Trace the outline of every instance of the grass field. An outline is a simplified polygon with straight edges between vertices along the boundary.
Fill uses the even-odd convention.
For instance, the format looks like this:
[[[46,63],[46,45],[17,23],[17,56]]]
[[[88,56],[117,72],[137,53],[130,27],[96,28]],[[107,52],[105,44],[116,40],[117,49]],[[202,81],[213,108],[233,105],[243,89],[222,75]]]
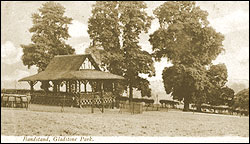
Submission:
[[[70,136],[74,135],[85,136],[171,136],[193,136],[197,137],[224,136],[232,136],[249,137],[249,117],[244,117],[225,115],[184,112],[177,110],[171,110],[167,111],[163,110],[157,111],[145,111],[141,114],[119,113],[119,109],[105,109],[105,113],[101,113],[99,109],[95,109],[94,113],[91,113],[91,108],[86,108],[82,109],[78,108],[72,108],[66,107],[62,113],[60,108],[62,107],[37,105],[31,104],[28,110],[19,108],[1,108],[1,135],[10,136],[25,136],[23,135],[32,136]]]

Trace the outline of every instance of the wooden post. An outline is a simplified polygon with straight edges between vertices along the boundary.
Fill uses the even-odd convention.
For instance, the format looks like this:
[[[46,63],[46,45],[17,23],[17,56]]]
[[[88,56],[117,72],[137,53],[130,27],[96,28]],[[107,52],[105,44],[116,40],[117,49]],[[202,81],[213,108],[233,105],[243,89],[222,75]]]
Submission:
[[[81,91],[81,81],[79,79],[78,84],[78,88],[80,94]]]
[[[114,83],[116,82],[112,82],[112,96],[111,100],[112,100],[111,104],[111,108],[114,109],[115,105],[115,100],[114,102],[115,96],[115,84]]]
[[[67,93],[68,91],[68,81],[65,81],[66,91]]]
[[[34,90],[34,86],[33,88],[34,84],[33,81],[30,81],[29,83],[30,85],[30,89],[32,93]]]
[[[41,81],[44,91],[47,92],[49,91],[49,87],[50,83],[49,85],[49,80],[44,80],[42,81]]]
[[[91,88],[92,92],[95,92],[96,90],[96,82],[92,81],[91,82]]]
[[[57,92],[60,92],[60,88],[62,81],[59,81],[58,85],[57,83]]]
[[[104,109],[103,96],[103,81],[101,81],[101,95],[102,109],[102,113],[104,113]]]
[[[57,86],[58,82],[56,81],[52,81],[53,85],[53,92],[57,92]]]
[[[85,80],[84,85],[84,92],[87,93],[87,82]]]
[[[78,85],[77,87],[78,81],[76,79],[75,84],[75,93],[78,92],[77,89]]]
[[[116,91],[115,90],[115,85],[113,81],[112,83],[112,92]]]
[[[91,89],[92,94],[94,91],[94,86],[95,88],[94,83],[94,81],[90,81]]]
[[[94,92],[92,88],[92,93],[91,92],[92,96],[91,107],[91,113],[94,113],[94,104],[95,94],[93,92]],[[84,85],[85,85],[85,84],[84,83]]]
[[[94,113],[94,100],[95,98],[93,93],[92,92],[93,96],[92,95],[93,99],[92,97],[91,107],[91,113]]]
[[[61,112],[64,112],[64,108],[65,98],[65,94],[63,97],[63,100]]]
[[[71,85],[72,87],[72,82],[71,81],[67,82],[69,83],[69,90],[70,94],[72,92],[72,88]]]

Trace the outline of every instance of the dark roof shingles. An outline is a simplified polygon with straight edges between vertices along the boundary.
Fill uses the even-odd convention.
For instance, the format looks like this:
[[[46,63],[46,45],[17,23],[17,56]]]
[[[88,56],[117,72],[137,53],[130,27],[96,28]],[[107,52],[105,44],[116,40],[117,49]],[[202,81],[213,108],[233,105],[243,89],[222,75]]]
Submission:
[[[45,70],[37,74],[27,77],[21,79],[18,81],[26,81],[47,80],[57,80],[76,79],[124,79],[123,77],[113,74],[106,72],[104,72],[100,71],[100,69],[98,65],[90,54],[86,54],[88,55],[73,55],[55,56],[51,61]],[[95,68],[95,70],[91,70],[87,69],[78,71],[81,65],[86,58],[88,58],[91,62]]]

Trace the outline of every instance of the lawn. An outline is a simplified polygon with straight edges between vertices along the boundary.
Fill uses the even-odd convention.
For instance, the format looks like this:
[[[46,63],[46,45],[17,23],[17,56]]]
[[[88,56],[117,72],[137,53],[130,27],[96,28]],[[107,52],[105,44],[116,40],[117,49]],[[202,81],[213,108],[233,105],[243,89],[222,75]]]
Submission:
[[[119,109],[105,109],[105,113],[101,113],[99,109],[96,108],[92,114],[90,108],[83,108],[85,109],[65,107],[64,112],[61,112],[61,107],[37,105],[31,104],[28,110],[19,108],[1,108],[1,135],[10,136],[25,136],[23,135],[32,136],[70,136],[74,135],[85,136],[171,136],[193,136],[197,137],[224,136],[232,136],[249,137],[249,117],[245,117],[215,114],[210,114],[187,112],[183,112],[179,110],[173,110],[165,111],[167,110],[153,111],[145,111],[141,114],[119,113]]]

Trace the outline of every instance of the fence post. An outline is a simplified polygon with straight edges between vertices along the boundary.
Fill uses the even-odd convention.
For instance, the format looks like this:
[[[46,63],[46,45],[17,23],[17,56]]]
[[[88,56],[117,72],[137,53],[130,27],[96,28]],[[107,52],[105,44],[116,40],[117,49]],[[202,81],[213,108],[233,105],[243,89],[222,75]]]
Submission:
[[[64,108],[65,98],[65,94],[63,97],[63,102],[61,112],[64,112]]]
[[[94,107],[93,109],[95,96],[93,93],[93,99],[91,101],[91,113],[94,113]]]

